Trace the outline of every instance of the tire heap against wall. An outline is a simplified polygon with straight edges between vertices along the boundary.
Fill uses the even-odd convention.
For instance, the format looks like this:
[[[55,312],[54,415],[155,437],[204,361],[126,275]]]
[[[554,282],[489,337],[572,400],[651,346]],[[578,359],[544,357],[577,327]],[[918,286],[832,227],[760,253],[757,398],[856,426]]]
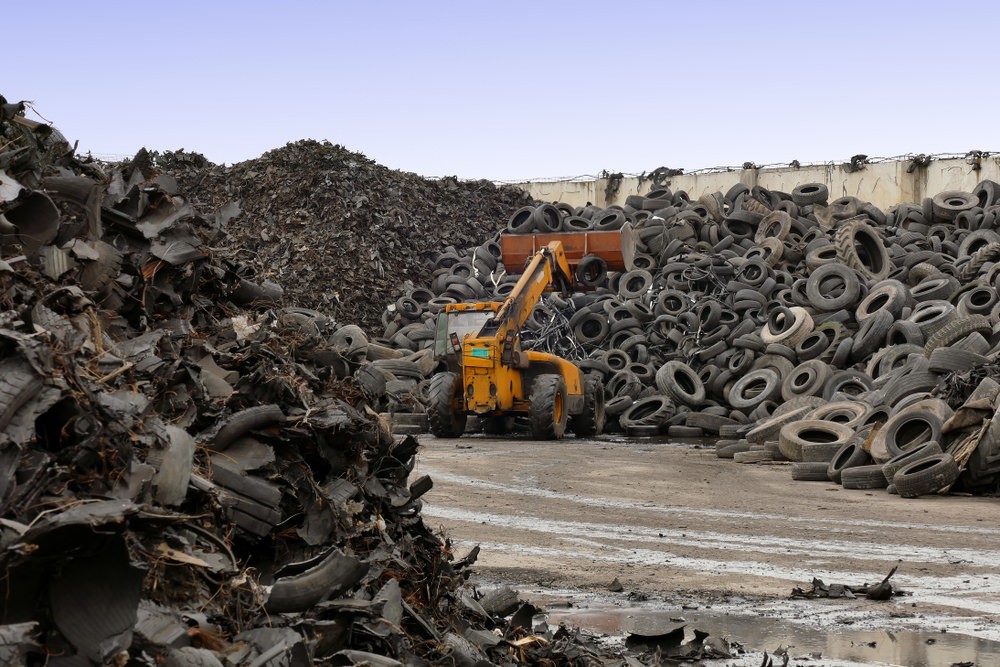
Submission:
[[[803,184],[786,193],[738,185],[691,201],[684,192],[660,189],[610,208],[538,204],[514,211],[507,226],[508,234],[614,228],[632,224],[639,244],[633,271],[599,276],[595,291],[545,298],[525,328],[524,343],[575,359],[585,371],[602,377],[607,391],[608,413],[627,434],[725,435],[719,454],[748,463],[792,459],[795,478],[841,481],[843,468],[867,465],[842,477],[846,486],[894,488],[895,457],[929,444],[934,457],[904,472],[902,494],[915,496],[946,490],[957,482],[967,491],[995,490],[1000,472],[1000,420],[997,416],[996,362],[1000,337],[1000,235],[997,231],[1000,185],[984,180],[971,192],[943,192],[918,204],[900,204],[885,211],[850,196],[831,200],[823,184]],[[384,338],[397,347],[419,350],[431,345],[434,314],[452,301],[504,298],[515,279],[502,264],[495,237],[468,252],[440,253],[430,285],[406,293],[386,310]],[[911,472],[927,482],[907,486]],[[861,451],[853,458],[838,451],[851,447]],[[807,418],[812,427],[784,425]]]

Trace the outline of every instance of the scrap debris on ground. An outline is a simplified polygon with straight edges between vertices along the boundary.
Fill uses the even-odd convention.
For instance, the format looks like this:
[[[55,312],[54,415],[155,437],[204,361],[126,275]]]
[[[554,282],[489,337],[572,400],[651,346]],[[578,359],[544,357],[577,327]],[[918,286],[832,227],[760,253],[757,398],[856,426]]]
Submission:
[[[861,596],[871,600],[884,601],[896,596],[907,595],[904,591],[894,588],[890,581],[898,567],[894,567],[883,580],[876,584],[849,585],[841,584],[827,584],[820,579],[814,577],[810,591],[797,587],[792,591],[791,598],[798,599],[833,598],[854,599]]]
[[[480,602],[482,595],[464,583],[479,550],[456,558],[448,541],[430,531],[421,517],[421,497],[432,485],[427,477],[410,479],[419,442],[392,434],[371,408],[385,392],[386,382],[369,357],[399,357],[390,349],[367,344],[357,327],[339,326],[317,311],[281,306],[284,289],[232,255],[217,252],[236,207],[223,205],[213,214],[202,213],[168,176],[147,168],[143,153],[124,167],[107,168],[79,158],[57,130],[24,118],[24,105],[0,100],[0,557],[5,595],[0,603],[0,662],[6,665],[235,666],[498,664],[595,665],[651,664],[652,655],[621,655],[572,630],[539,624],[535,608],[522,604],[489,613]],[[412,355],[406,370],[419,369],[426,356]]]

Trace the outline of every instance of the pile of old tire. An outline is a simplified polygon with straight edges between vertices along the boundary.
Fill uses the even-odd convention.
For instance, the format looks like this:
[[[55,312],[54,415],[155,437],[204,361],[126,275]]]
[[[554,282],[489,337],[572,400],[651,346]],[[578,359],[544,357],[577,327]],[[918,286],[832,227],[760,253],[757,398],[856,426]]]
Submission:
[[[985,180],[971,192],[943,192],[918,204],[899,204],[884,211],[852,196],[830,200],[826,186],[810,182],[787,193],[740,185],[693,200],[684,192],[661,188],[609,208],[540,204],[514,211],[504,233],[527,233],[632,227],[638,246],[632,271],[602,272],[598,262],[578,278],[589,290],[544,299],[526,328],[525,339],[552,346],[604,381],[610,426],[634,435],[656,433],[680,436],[720,435],[728,439],[724,455],[751,452],[740,460],[785,460],[778,433],[756,443],[740,438],[772,416],[780,405],[802,398],[851,403],[845,410],[820,419],[857,427],[879,427],[956,374],[969,374],[996,361],[1000,312],[1000,233],[994,231],[1000,206],[1000,185]],[[498,299],[508,295],[514,280],[500,261],[494,237],[471,253],[446,252],[437,258],[433,285],[411,289],[385,312],[385,342],[415,349],[432,346],[434,313],[451,300]],[[995,487],[1000,471],[989,441],[961,462],[964,489]],[[860,445],[879,464],[887,463],[894,453],[878,434]],[[954,411],[974,387],[943,398]],[[796,466],[796,477],[818,475],[819,466]],[[941,441],[945,454],[953,443]]]

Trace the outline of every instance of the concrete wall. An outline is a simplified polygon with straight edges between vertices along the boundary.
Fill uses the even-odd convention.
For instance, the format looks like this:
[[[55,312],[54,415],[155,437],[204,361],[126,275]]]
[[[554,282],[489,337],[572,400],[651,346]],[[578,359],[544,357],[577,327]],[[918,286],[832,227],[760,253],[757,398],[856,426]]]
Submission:
[[[971,191],[979,181],[986,179],[1000,182],[1000,158],[990,157],[982,160],[978,171],[963,158],[933,160],[927,167],[917,167],[909,174],[910,161],[894,161],[865,165],[863,169],[850,173],[841,165],[830,164],[795,168],[735,169],[731,171],[690,174],[671,177],[665,182],[673,191],[685,190],[693,200],[714,190],[724,193],[739,181],[749,186],[760,185],[768,189],[790,192],[797,185],[813,182],[825,183],[830,189],[830,200],[849,195],[870,202],[883,209],[899,203],[921,202],[924,198],[946,190]],[[640,182],[637,177],[624,177],[616,193],[610,199],[606,197],[607,179],[572,181],[534,182],[519,184],[540,201],[564,202],[574,206],[583,206],[589,202],[600,206],[621,205],[630,194],[646,194],[653,186],[651,181]]]

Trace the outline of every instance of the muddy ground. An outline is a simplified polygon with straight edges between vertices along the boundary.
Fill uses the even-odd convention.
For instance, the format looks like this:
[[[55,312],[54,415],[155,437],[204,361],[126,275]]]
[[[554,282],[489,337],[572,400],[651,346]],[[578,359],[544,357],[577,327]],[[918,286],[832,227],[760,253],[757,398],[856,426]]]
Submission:
[[[426,497],[424,520],[443,529],[455,541],[457,552],[476,542],[484,547],[478,565],[482,586],[510,582],[524,594],[565,610],[559,617],[613,635],[620,627],[611,609],[666,609],[689,618],[704,615],[704,625],[732,617],[777,619],[762,628],[742,628],[743,640],[812,646],[816,641],[785,641],[789,632],[819,635],[851,631],[958,633],[971,636],[964,644],[975,656],[995,651],[1000,637],[1000,507],[996,498],[950,496],[907,500],[878,491],[845,490],[833,483],[792,481],[787,465],[743,465],[717,458],[711,446],[605,436],[595,441],[537,442],[521,438],[491,439],[475,436],[450,441],[423,435],[419,471],[432,475],[436,486]],[[865,600],[790,600],[793,587],[810,590],[813,577],[849,585],[874,584],[898,564],[893,582],[908,594],[883,603]],[[609,586],[617,578],[623,590]]]

